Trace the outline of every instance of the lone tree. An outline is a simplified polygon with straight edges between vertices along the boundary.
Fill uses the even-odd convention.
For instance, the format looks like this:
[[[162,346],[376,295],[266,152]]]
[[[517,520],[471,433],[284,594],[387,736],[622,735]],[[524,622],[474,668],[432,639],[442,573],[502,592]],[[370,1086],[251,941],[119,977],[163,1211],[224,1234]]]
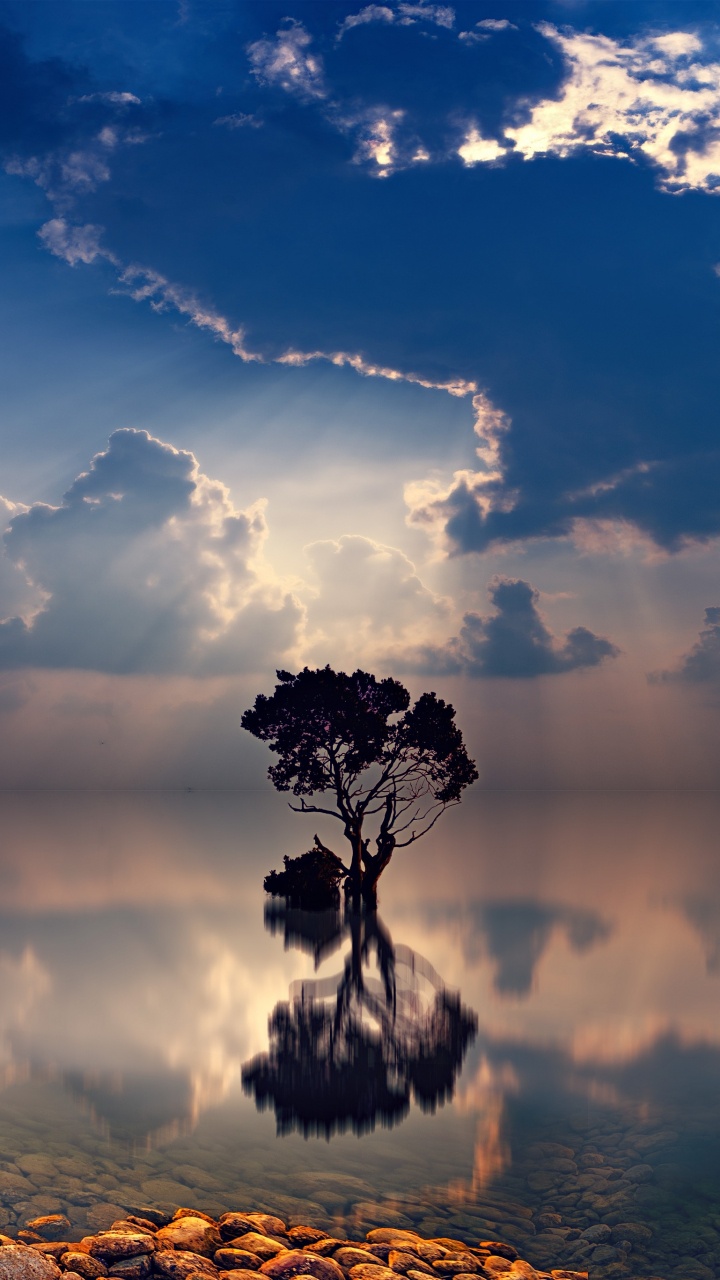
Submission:
[[[297,812],[323,814],[339,820],[351,848],[350,866],[343,865],[352,899],[375,905],[378,880],[397,848],[408,846],[430,831],[446,808],[459,802],[463,789],[479,777],[474,763],[468,756],[452,707],[433,693],[424,693],[411,708],[409,691],[395,678],[378,679],[360,669],[349,675],[326,667],[313,670],[306,667],[296,675],[278,670],[278,683],[272,696],[257,695],[254,706],[242,715],[242,727],[269,745],[280,759],[267,772],[278,791],[291,791],[301,802],[290,806]],[[373,825],[376,852],[370,853],[370,836],[363,835],[367,821]],[[314,803],[317,795],[332,797],[327,804]],[[317,849],[331,853],[316,836]]]

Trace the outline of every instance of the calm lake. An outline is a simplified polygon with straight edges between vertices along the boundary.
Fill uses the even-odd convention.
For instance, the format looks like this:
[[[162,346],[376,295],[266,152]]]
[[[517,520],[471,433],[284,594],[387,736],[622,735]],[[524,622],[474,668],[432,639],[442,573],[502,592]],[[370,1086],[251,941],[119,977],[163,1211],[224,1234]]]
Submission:
[[[292,815],[271,791],[232,794],[29,794],[0,796],[0,1231],[13,1231],[40,1213],[66,1212],[79,1236],[141,1206],[193,1205],[214,1215],[230,1208],[264,1209],[353,1238],[376,1224],[400,1225],[431,1235],[508,1240],[536,1266],[589,1268],[592,1275],[663,1276],[703,1280],[720,1274],[720,803],[717,794],[478,794],[470,797],[413,850],[400,851],[381,881],[379,918],[359,921],[268,910],[262,875],[312,844],[313,819]]]

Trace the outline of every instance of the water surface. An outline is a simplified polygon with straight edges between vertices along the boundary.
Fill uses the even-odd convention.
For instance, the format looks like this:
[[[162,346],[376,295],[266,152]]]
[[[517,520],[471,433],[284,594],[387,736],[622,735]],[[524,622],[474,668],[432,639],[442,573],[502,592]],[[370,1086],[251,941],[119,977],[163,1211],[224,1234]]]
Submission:
[[[39,1212],[67,1212],[78,1235],[134,1206],[191,1204],[212,1213],[235,1207],[270,1209],[353,1236],[380,1222],[416,1227],[427,1234],[509,1239],[536,1265],[589,1267],[592,1274],[681,1276],[701,1280],[720,1274],[720,1136],[718,988],[720,984],[720,799],[714,795],[475,795],[414,849],[398,855],[381,882],[380,917],[367,935],[360,990],[352,960],[362,941],[342,919],[313,927],[267,916],[262,875],[311,843],[312,831],[273,794],[68,795],[0,796],[3,839],[0,882],[0,1229],[14,1231]],[[350,1000],[329,1067],[327,1018],[302,1056],[288,1062],[287,1029],[301,996],[333,1009],[343,980]],[[371,1035],[380,1027],[387,1060],[380,1070]],[[272,1056],[281,1026],[286,1037],[281,1070]],[[296,1104],[291,1095],[301,1077],[310,1088]]]

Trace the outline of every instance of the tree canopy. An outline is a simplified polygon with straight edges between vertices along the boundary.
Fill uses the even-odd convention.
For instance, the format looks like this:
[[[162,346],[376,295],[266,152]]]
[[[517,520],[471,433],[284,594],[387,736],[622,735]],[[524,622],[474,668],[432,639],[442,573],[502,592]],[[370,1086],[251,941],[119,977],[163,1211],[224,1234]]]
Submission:
[[[359,669],[351,675],[326,667],[313,670],[306,667],[296,675],[278,670],[278,683],[272,696],[258,694],[254,706],[242,715],[242,726],[278,754],[278,762],[269,767],[268,775],[278,791],[290,791],[301,800],[295,811],[326,815],[340,821],[352,852],[347,874],[351,894],[373,901],[379,877],[397,848],[412,844],[433,827],[446,808],[459,802],[463,789],[479,777],[474,762],[469,758],[451,706],[433,692],[424,694],[410,707],[410,692],[395,678],[380,679]],[[374,824],[376,853],[370,853],[370,838],[363,833],[367,822]],[[316,796],[328,797],[327,802],[317,803]],[[316,835],[317,848],[326,848]]]

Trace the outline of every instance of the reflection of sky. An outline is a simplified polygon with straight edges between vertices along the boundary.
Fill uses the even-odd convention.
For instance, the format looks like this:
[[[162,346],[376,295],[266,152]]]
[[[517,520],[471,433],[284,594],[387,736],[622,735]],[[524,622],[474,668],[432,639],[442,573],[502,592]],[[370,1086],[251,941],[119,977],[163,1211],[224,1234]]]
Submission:
[[[445,981],[479,1016],[480,1033],[460,1081],[458,1107],[484,1113],[498,1094],[542,1086],[648,1099],[679,1098],[685,1066],[699,1082],[716,1068],[718,1049],[716,956],[718,880],[713,849],[719,802],[714,797],[532,797],[491,797],[447,819],[447,828],[390,865],[381,888],[381,909],[395,941],[425,955]],[[25,1060],[69,1070],[170,1071],[192,1078],[197,1107],[216,1101],[238,1080],[242,1062],[267,1047],[267,1017],[295,980],[334,973],[338,957],[330,957],[314,972],[312,959],[264,930],[261,878],[304,828],[286,822],[281,807],[245,797],[175,797],[3,798],[0,1032],[4,1066]]]

